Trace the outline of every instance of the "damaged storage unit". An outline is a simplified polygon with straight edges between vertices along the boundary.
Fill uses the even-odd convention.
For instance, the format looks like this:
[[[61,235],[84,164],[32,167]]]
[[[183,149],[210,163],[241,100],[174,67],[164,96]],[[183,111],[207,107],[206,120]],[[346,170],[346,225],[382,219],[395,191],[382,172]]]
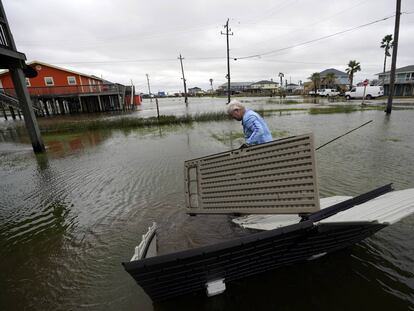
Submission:
[[[187,213],[194,214],[227,214],[231,213],[244,214],[269,214],[273,213],[284,214],[310,213],[319,210],[319,197],[317,181],[317,174],[313,134],[307,134],[282,139],[263,144],[221,153],[185,162],[185,185]]]

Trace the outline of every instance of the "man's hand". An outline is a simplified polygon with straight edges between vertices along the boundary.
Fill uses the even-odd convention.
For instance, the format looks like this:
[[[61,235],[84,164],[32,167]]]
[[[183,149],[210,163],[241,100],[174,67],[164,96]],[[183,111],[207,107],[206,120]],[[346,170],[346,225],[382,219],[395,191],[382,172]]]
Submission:
[[[245,143],[241,145],[239,149],[244,149],[249,147],[251,145],[249,145]]]

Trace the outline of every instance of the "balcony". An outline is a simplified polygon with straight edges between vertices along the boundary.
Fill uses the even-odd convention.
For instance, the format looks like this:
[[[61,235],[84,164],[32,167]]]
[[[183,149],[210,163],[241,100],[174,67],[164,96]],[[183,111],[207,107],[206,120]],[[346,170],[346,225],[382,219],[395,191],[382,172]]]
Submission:
[[[67,97],[81,96],[104,95],[113,95],[123,93],[126,89],[126,93],[130,93],[130,88],[117,84],[94,84],[92,85],[84,85],[62,86],[35,87],[28,87],[28,90],[31,97],[62,97],[69,96]],[[16,97],[16,94],[14,88],[9,88],[7,89],[0,89],[0,93],[1,92],[10,96]]]

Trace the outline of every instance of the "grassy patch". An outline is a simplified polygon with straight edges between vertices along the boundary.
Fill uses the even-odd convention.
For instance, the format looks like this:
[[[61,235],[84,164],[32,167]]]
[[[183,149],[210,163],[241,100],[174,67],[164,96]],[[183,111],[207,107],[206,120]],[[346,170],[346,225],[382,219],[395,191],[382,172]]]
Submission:
[[[348,113],[360,111],[371,110],[381,110],[385,109],[381,106],[367,106],[347,105],[335,105],[337,106],[319,107],[309,108],[309,114],[325,114],[344,113]]]
[[[52,123],[40,124],[41,131],[44,133],[61,133],[99,130],[104,129],[124,129],[163,126],[168,125],[190,124],[193,122],[229,120],[227,113],[223,112],[210,112],[208,113],[203,113],[192,115],[194,116],[188,115],[182,116],[162,115],[159,119],[155,117],[145,118],[138,118],[124,117],[115,119],[97,120],[69,121],[62,121],[58,123]]]
[[[402,140],[398,138],[384,138],[386,139],[382,139],[382,141],[387,142],[385,141],[394,142],[401,142]]]

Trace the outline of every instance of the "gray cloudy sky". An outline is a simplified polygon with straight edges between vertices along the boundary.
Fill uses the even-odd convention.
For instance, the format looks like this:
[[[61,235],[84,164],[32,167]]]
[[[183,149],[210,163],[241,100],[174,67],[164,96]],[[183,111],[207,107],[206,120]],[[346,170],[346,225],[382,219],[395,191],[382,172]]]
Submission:
[[[379,47],[381,39],[387,34],[393,34],[395,17],[374,24],[305,45],[296,45],[372,22],[395,14],[395,0],[258,0],[254,1],[238,0],[183,1],[139,0],[75,0],[67,1],[45,0],[2,0],[18,50],[26,54],[28,61],[37,60],[88,74],[92,74],[114,82],[129,84],[132,79],[138,90],[147,92],[146,73],[150,76],[152,92],[164,90],[172,92],[182,90],[181,70],[178,55],[182,53],[188,87],[209,88],[209,79],[212,78],[214,87],[226,82],[226,38],[220,34],[227,19],[234,34],[230,39],[230,56],[239,58],[252,55],[265,54],[261,56],[231,61],[231,81],[255,81],[272,78],[279,82],[278,73],[282,71],[290,82],[306,81],[311,74],[331,67],[344,71],[349,60],[356,60],[361,63],[362,71],[356,75],[356,81],[376,78],[375,74],[382,71],[384,52]],[[402,13],[401,20],[397,67],[414,65],[414,0],[402,0]],[[387,58],[387,69],[390,69],[391,58]]]

